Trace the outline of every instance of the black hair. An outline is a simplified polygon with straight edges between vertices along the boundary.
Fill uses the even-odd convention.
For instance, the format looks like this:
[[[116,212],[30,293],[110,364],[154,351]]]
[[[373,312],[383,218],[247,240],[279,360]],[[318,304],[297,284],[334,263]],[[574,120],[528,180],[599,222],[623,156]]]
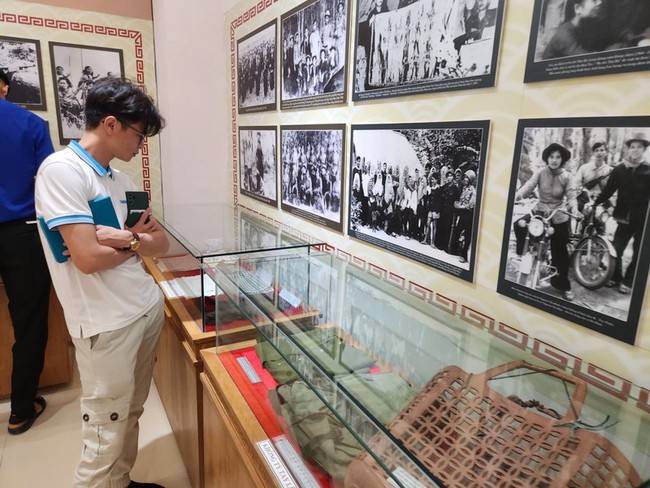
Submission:
[[[130,80],[112,76],[107,76],[96,81],[88,93],[85,107],[86,129],[92,129],[98,126],[103,119],[108,116],[113,116],[120,121],[132,124],[144,123],[143,133],[149,137],[158,134],[165,125],[165,121],[154,104],[153,99]]]
[[[601,147],[605,147],[605,149],[607,149],[607,145],[606,142],[600,141],[598,141],[593,144],[591,148],[593,152],[594,151]]]
[[[8,74],[2,69],[0,69],[0,80],[9,87],[10,87],[10,78]]]

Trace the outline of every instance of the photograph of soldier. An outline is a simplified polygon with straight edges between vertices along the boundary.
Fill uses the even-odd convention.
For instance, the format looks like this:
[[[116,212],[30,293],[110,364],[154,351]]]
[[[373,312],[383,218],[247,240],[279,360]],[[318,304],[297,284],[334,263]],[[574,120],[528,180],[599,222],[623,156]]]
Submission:
[[[22,39],[0,36],[0,68],[11,82],[11,88],[6,100],[18,104],[30,110],[46,110],[46,103],[44,89],[40,47],[40,42],[36,40]]]
[[[549,79],[646,70],[650,69],[650,63],[647,59],[650,49],[650,3],[646,0],[537,0],[535,4],[525,81],[539,81]],[[622,58],[622,51],[629,57],[635,58],[633,63]],[[577,56],[583,62],[578,66],[575,62]],[[633,55],[640,54],[646,61]]]
[[[357,100],[432,92],[446,90],[475,88],[492,86],[494,82],[504,0],[391,0],[360,0],[357,12],[356,68],[353,100]]]
[[[646,235],[650,194],[650,118],[551,119],[520,121],[503,246],[498,292],[521,300],[572,321],[628,342],[633,339],[647,282],[649,263],[647,251],[650,241]]]
[[[276,92],[276,70],[275,66],[276,56],[276,22],[273,21],[239,40],[237,44],[237,73],[238,113],[245,113],[275,110],[277,105]]]
[[[352,126],[352,164],[350,175],[349,235],[424,263],[471,281],[473,277],[476,229],[480,207],[482,173],[485,159],[488,127],[486,120],[463,123],[364,126]]]
[[[282,76],[281,81],[282,91],[281,108],[295,108],[338,103],[345,101],[346,87],[348,1],[340,0],[317,0],[307,2],[282,16],[281,24],[282,54]]]
[[[305,126],[295,127],[286,126],[281,128],[281,137],[282,209],[319,224],[335,230],[342,231],[342,175],[344,146],[344,125],[339,125],[312,127]]]
[[[276,148],[277,132],[275,127],[247,127],[241,126],[239,130],[239,157],[240,179],[240,192],[243,194],[277,207],[277,179]]]
[[[122,77],[124,72],[123,55],[122,50],[81,46],[49,42],[53,79],[55,83],[55,95],[59,122],[58,126],[61,145],[67,145],[71,140],[80,138],[85,126],[84,109],[86,94],[98,79],[107,76],[113,76]]]

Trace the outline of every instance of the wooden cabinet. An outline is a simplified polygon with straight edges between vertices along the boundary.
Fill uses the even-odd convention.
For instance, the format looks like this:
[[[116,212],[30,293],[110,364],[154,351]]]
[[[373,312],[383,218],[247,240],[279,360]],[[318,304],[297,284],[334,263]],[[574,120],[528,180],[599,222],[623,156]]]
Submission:
[[[204,428],[203,436],[205,460],[204,473],[206,487],[227,486],[242,488],[268,488],[278,486],[273,476],[256,447],[257,442],[269,439],[216,355],[216,348],[201,350],[205,371],[201,375],[203,394]]]
[[[48,343],[46,351],[44,370],[40,379],[40,387],[44,387],[67,383],[71,378],[69,347],[71,343],[64,318],[62,308],[54,291],[52,288],[49,303],[49,330]],[[14,342],[13,330],[8,308],[8,301],[4,285],[0,284],[0,398],[7,398],[11,392],[11,382],[12,356],[11,349]]]
[[[202,348],[215,346],[215,332],[202,332],[199,324],[196,310],[189,311],[180,299],[165,297],[165,321],[158,347],[157,359],[154,371],[154,380],[173,432],[191,482],[194,488],[201,488],[205,486],[203,482],[203,413],[202,390],[199,377],[203,367],[199,352]],[[158,268],[154,259],[144,258],[145,267],[158,283],[165,282],[165,278]]]

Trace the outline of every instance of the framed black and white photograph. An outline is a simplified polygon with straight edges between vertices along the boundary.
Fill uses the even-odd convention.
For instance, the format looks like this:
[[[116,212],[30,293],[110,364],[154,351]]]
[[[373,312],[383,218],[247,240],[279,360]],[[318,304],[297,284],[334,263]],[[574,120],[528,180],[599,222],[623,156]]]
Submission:
[[[276,43],[277,21],[272,21],[237,41],[237,73],[238,113],[249,113],[275,110],[277,106],[276,87]]]
[[[650,238],[647,233],[650,192],[650,117],[604,117],[600,118],[528,119],[519,121],[512,172],[497,292],[630,344],[634,343],[647,282],[650,259]]]
[[[50,56],[54,83],[60,142],[61,145],[66,145],[72,140],[78,140],[84,131],[85,123],[84,109],[86,96],[88,91],[98,79],[108,76],[124,77],[124,71],[123,50],[106,48],[49,42]]]
[[[334,124],[318,126],[281,126],[281,190],[282,194],[281,209],[312,222],[337,231],[342,231],[342,201],[345,124]]]
[[[241,193],[273,206],[277,208],[277,153],[276,149],[277,131],[274,126],[241,126],[239,130],[239,157],[240,189]]]
[[[444,91],[480,88],[494,86],[505,0],[389,0],[358,0],[353,101]]]
[[[43,78],[42,59],[40,45],[40,41],[28,39],[0,36],[0,70],[4,71],[10,82],[10,89],[6,100],[22,106],[28,110],[39,111],[47,110]]]
[[[524,82],[531,82],[627,72],[646,71],[650,69],[650,3],[646,0],[535,0]]]
[[[281,64],[281,84],[282,88],[281,109],[293,109],[343,103],[347,98],[347,52],[349,0],[309,0],[283,15],[281,19],[281,41],[282,45]]]
[[[466,121],[461,122],[379,125],[352,125],[348,233],[352,237],[404,256],[471,282],[474,275],[477,233],[481,203],[484,168],[488,141],[489,121]]]

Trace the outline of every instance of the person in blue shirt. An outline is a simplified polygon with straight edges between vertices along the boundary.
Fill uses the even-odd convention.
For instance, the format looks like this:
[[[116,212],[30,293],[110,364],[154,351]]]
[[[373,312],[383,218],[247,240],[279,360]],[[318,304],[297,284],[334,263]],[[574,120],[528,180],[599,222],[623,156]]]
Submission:
[[[0,277],[7,293],[15,340],[12,350],[13,358],[11,384],[11,414],[8,425],[9,434],[16,435],[26,432],[45,409],[46,400],[37,394],[39,379],[43,369],[48,332],[48,312],[51,281],[36,225],[34,198],[34,179],[41,162],[54,151],[46,123],[40,118],[25,109],[5,100],[10,88],[10,80],[6,73],[0,68]]]

